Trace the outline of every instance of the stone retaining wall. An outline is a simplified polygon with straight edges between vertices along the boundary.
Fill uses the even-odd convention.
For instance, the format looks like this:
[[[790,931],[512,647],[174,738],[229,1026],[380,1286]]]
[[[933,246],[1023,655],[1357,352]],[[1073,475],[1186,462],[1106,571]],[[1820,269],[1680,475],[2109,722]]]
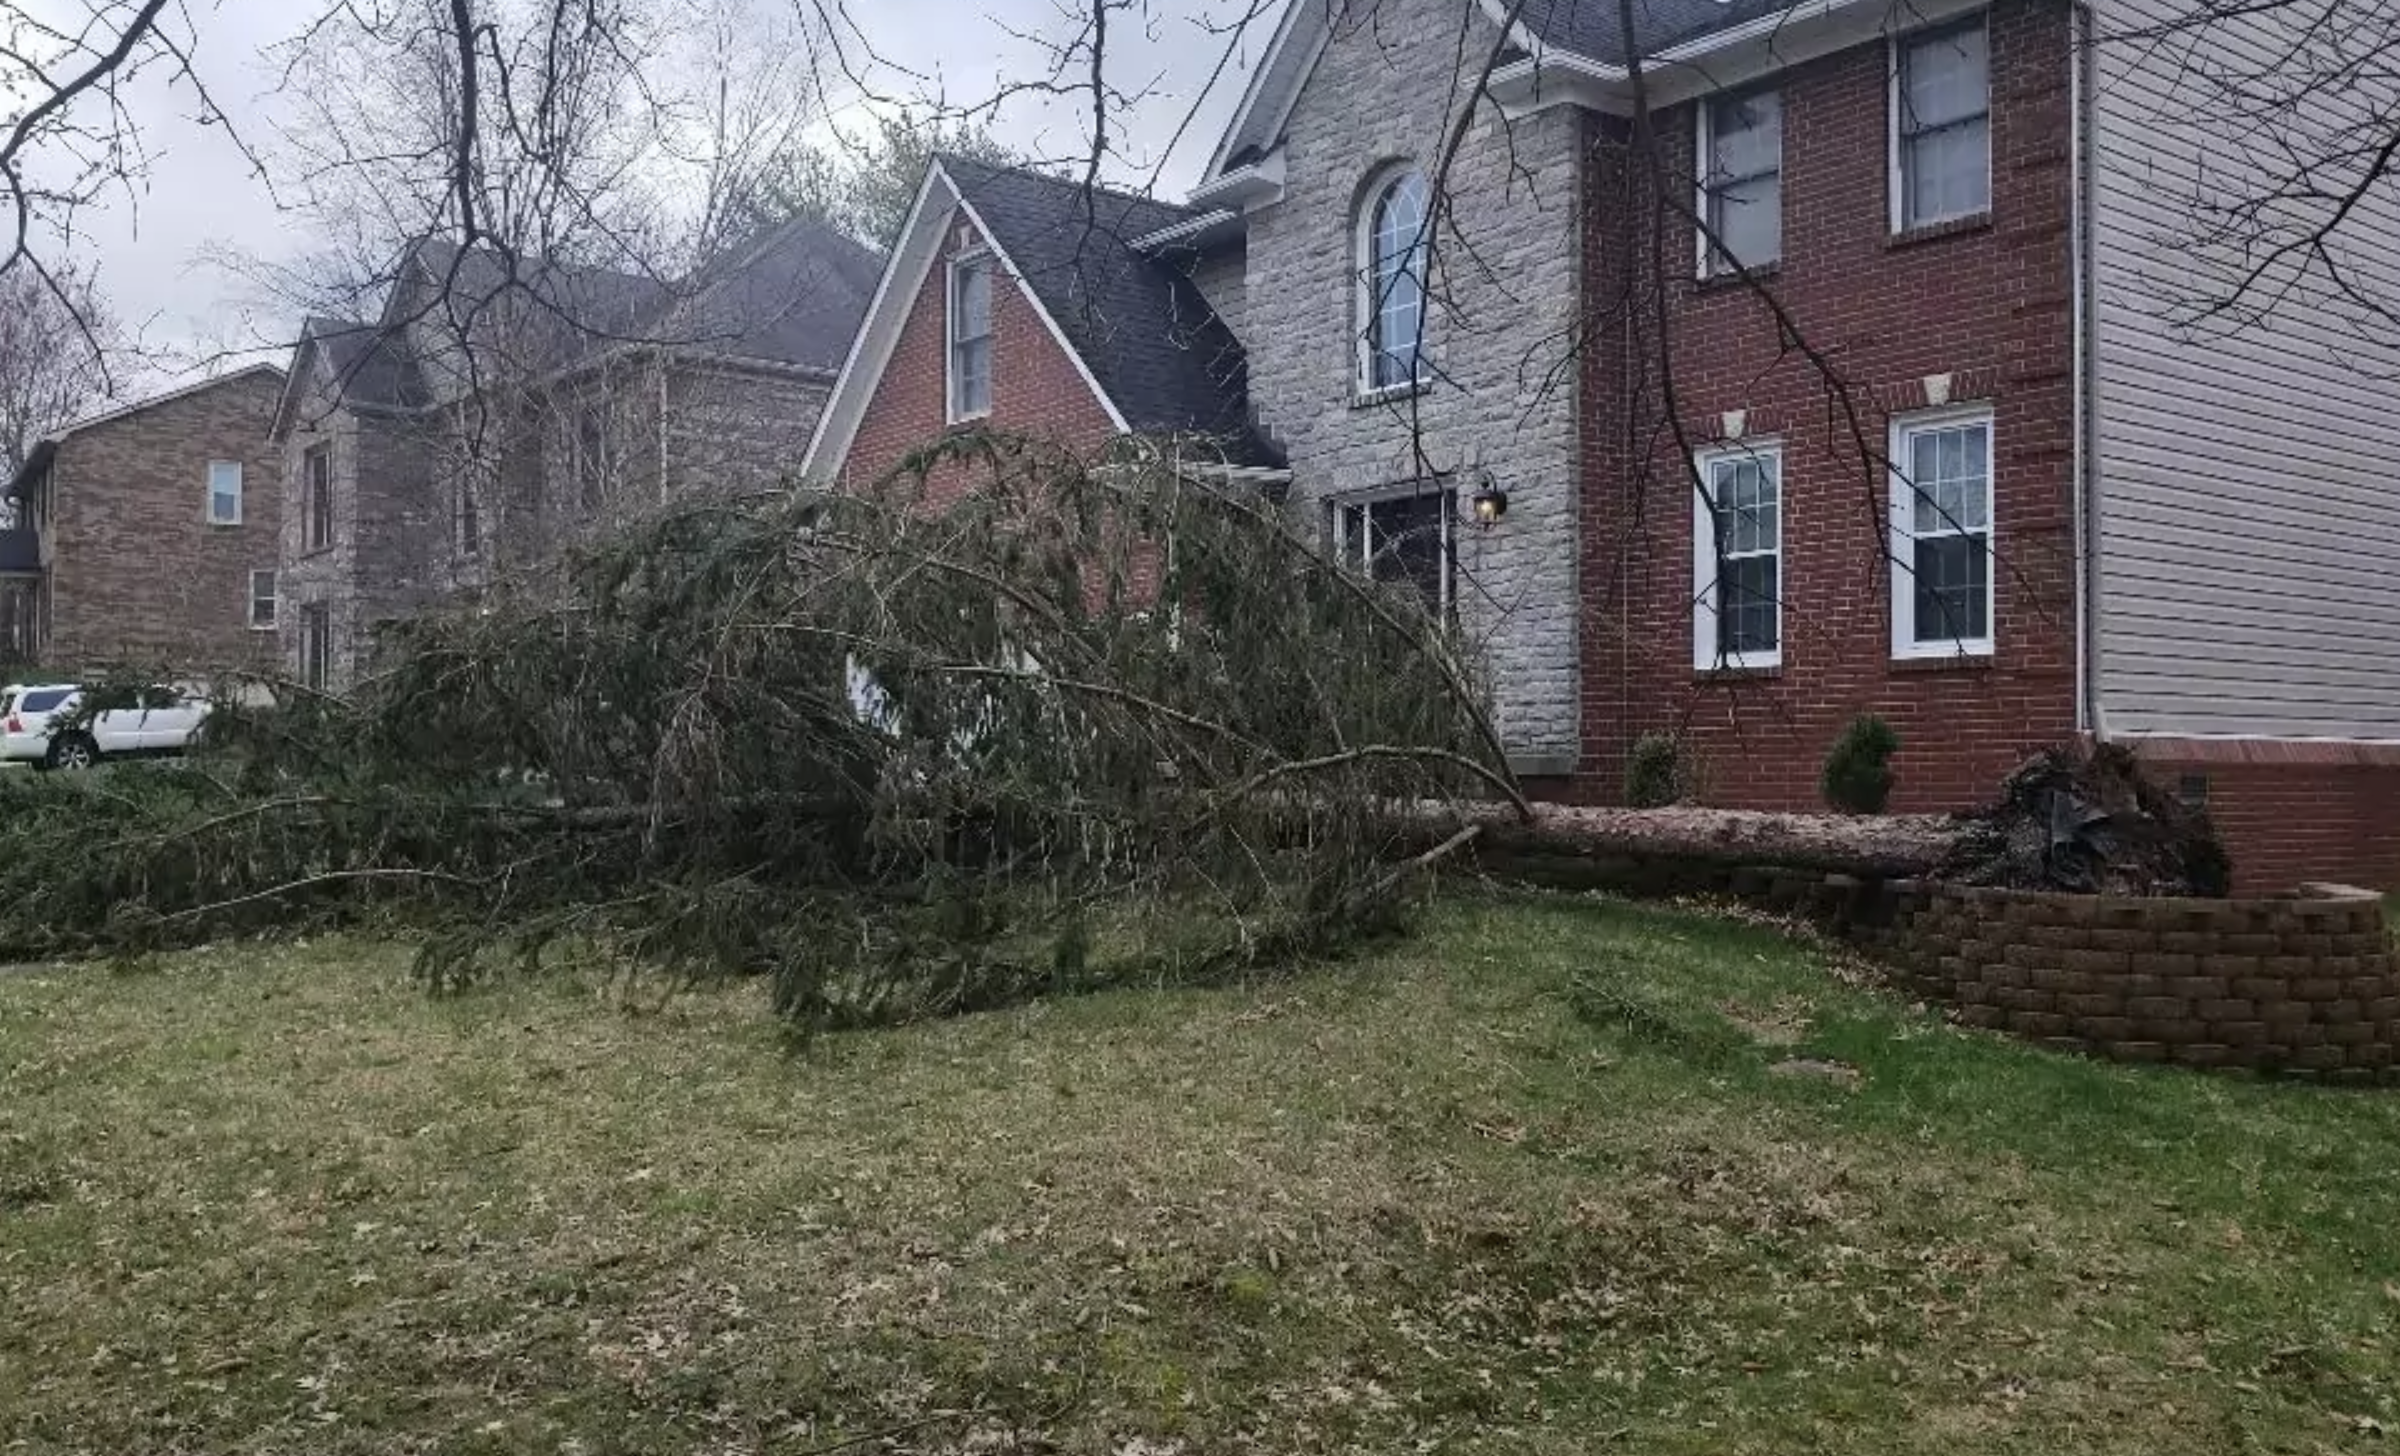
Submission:
[[[2218,900],[2103,897],[1906,882],[1883,883],[1781,869],[1741,868],[1661,857],[1518,855],[1486,867],[1506,878],[1649,897],[1724,894],[1782,913],[1806,915],[1891,967],[1901,987],[1954,1008],[1965,1024],[2013,1033],[2049,1047],[2119,1060],[2258,1070],[2345,1083],[2400,1083],[2400,968],[2379,896],[2330,886],[2296,898]]]
[[[1921,995],[1956,1005],[1963,1023],[2015,1033],[2050,1047],[2126,1060],[2311,1073],[2346,1082],[2389,1081],[2400,1058],[2400,978],[2379,899],[2370,895],[2261,900],[2130,899],[1896,883],[1871,896],[1847,921],[1848,936],[1892,965],[1901,983]]]

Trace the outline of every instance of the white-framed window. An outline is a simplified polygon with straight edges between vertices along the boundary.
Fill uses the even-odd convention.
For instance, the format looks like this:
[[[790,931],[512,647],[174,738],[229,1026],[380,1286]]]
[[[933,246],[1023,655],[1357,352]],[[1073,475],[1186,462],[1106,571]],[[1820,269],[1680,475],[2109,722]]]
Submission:
[[[1780,258],[1782,118],[1781,93],[1770,88],[1709,97],[1698,108],[1699,213],[1707,225],[1698,242],[1699,269],[1703,276],[1733,273],[1737,264],[1751,270],[1772,264]]]
[[[1892,482],[1893,654],[1900,658],[1988,655],[1994,651],[1994,423],[1988,405],[1896,416],[1891,435]]]
[[[957,424],[986,416],[991,412],[993,355],[992,294],[994,271],[992,255],[979,252],[957,257],[950,265],[948,292],[948,420]]]
[[[1898,36],[1893,41],[1890,100],[1892,229],[1897,232],[1987,212],[1991,203],[1989,44],[1986,17],[1978,15],[1964,21]]]
[[[1457,501],[1454,490],[1407,487],[1367,496],[1346,498],[1331,503],[1331,541],[1337,560],[1377,581],[1411,583],[1436,614],[1447,614],[1455,602],[1455,540]]]
[[[1776,441],[1746,441],[1703,452],[1695,458],[1694,663],[1698,669],[1754,669],[1781,666],[1783,590],[1781,520],[1782,446]]]
[[[1424,174],[1410,167],[1392,174],[1371,191],[1359,219],[1358,256],[1360,336],[1359,389],[1362,394],[1413,388],[1420,381],[1427,308],[1427,269],[1430,247],[1431,191]]]
[[[212,525],[236,526],[242,523],[243,466],[239,461],[211,461],[208,466],[207,522]]]
[[[277,627],[278,607],[278,576],[275,568],[252,569],[249,575],[249,603],[248,622],[252,631],[272,631]]]

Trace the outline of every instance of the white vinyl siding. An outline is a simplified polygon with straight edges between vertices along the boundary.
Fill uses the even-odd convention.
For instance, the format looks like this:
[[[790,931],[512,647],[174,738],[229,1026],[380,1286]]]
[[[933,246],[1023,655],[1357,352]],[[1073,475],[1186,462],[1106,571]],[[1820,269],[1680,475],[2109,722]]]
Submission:
[[[1989,36],[1984,15],[1966,21],[1907,33],[1894,39],[1890,103],[1892,228],[1899,232],[1988,212],[1991,199]]]
[[[2092,677],[2099,730],[2113,736],[2400,740],[2400,383],[2400,341],[2313,271],[2270,270],[2248,319],[2201,317],[2266,250],[2201,235],[2212,210],[2293,179],[2291,164],[2273,162],[2267,140],[2194,75],[2196,62],[2273,74],[2301,16],[2268,11],[2179,27],[2193,0],[2104,4],[2088,73],[2096,566]],[[2333,258],[2363,294],[2400,300],[2400,185],[2370,195],[2330,245]],[[2400,99],[2389,77],[2347,97],[2317,96],[2311,127]],[[2338,168],[2314,180],[2338,188]]]
[[[1695,461],[1699,489],[1695,492],[1694,567],[1694,666],[1699,669],[1761,669],[1781,666],[1783,584],[1782,561],[1782,451],[1779,442],[1751,442],[1703,453]]]

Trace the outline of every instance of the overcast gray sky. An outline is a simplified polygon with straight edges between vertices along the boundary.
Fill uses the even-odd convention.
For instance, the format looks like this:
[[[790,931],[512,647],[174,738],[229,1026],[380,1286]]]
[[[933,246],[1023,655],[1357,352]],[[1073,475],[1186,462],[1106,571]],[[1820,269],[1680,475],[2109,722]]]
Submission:
[[[188,85],[171,86],[155,71],[131,86],[129,101],[151,161],[136,189],[83,214],[73,256],[97,266],[104,289],[151,347],[196,353],[287,337],[297,323],[255,303],[255,290],[208,258],[222,249],[275,259],[304,245],[305,220],[280,210],[269,178],[259,176],[225,128],[196,124],[197,99]],[[1049,62],[1028,36],[1058,36],[1072,25],[1069,0],[848,0],[847,14],[886,63],[862,88],[842,76],[825,76],[829,125],[854,129],[870,122],[879,96],[934,97],[955,106],[988,99],[1007,78],[1046,73]],[[1202,24],[1224,25],[1249,10],[1249,0],[1146,0],[1147,9],[1116,17],[1110,43],[1112,85],[1147,94],[1127,117],[1116,181],[1145,185],[1155,167],[1161,196],[1176,197],[1191,185],[1238,99],[1244,76],[1230,73],[1210,92],[1206,82],[1227,44]],[[273,47],[325,9],[326,0],[192,0],[189,11],[200,36],[194,66],[248,142],[269,144],[279,108]],[[993,130],[1003,141],[1038,156],[1081,153],[1088,131],[1088,101],[1026,96],[1005,105]],[[1272,12],[1251,26],[1237,63],[1246,70],[1272,34]],[[39,16],[80,13],[83,0],[1,0]],[[1170,154],[1166,144],[1196,102],[1201,115]],[[760,5],[791,5],[802,0],[753,0]]]

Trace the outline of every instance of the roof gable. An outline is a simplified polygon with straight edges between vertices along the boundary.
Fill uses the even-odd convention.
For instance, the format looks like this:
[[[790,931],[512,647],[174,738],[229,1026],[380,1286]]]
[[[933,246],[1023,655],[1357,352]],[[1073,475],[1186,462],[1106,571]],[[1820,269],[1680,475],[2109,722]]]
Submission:
[[[1248,427],[1241,348],[1186,276],[1131,246],[1135,239],[1199,216],[1190,209],[1022,169],[1003,168],[946,156],[933,160],[804,459],[803,473],[822,481],[842,469],[908,318],[942,254],[953,211],[975,228],[1119,431],[1206,435],[1226,439],[1229,452],[1247,464],[1267,457]]]

